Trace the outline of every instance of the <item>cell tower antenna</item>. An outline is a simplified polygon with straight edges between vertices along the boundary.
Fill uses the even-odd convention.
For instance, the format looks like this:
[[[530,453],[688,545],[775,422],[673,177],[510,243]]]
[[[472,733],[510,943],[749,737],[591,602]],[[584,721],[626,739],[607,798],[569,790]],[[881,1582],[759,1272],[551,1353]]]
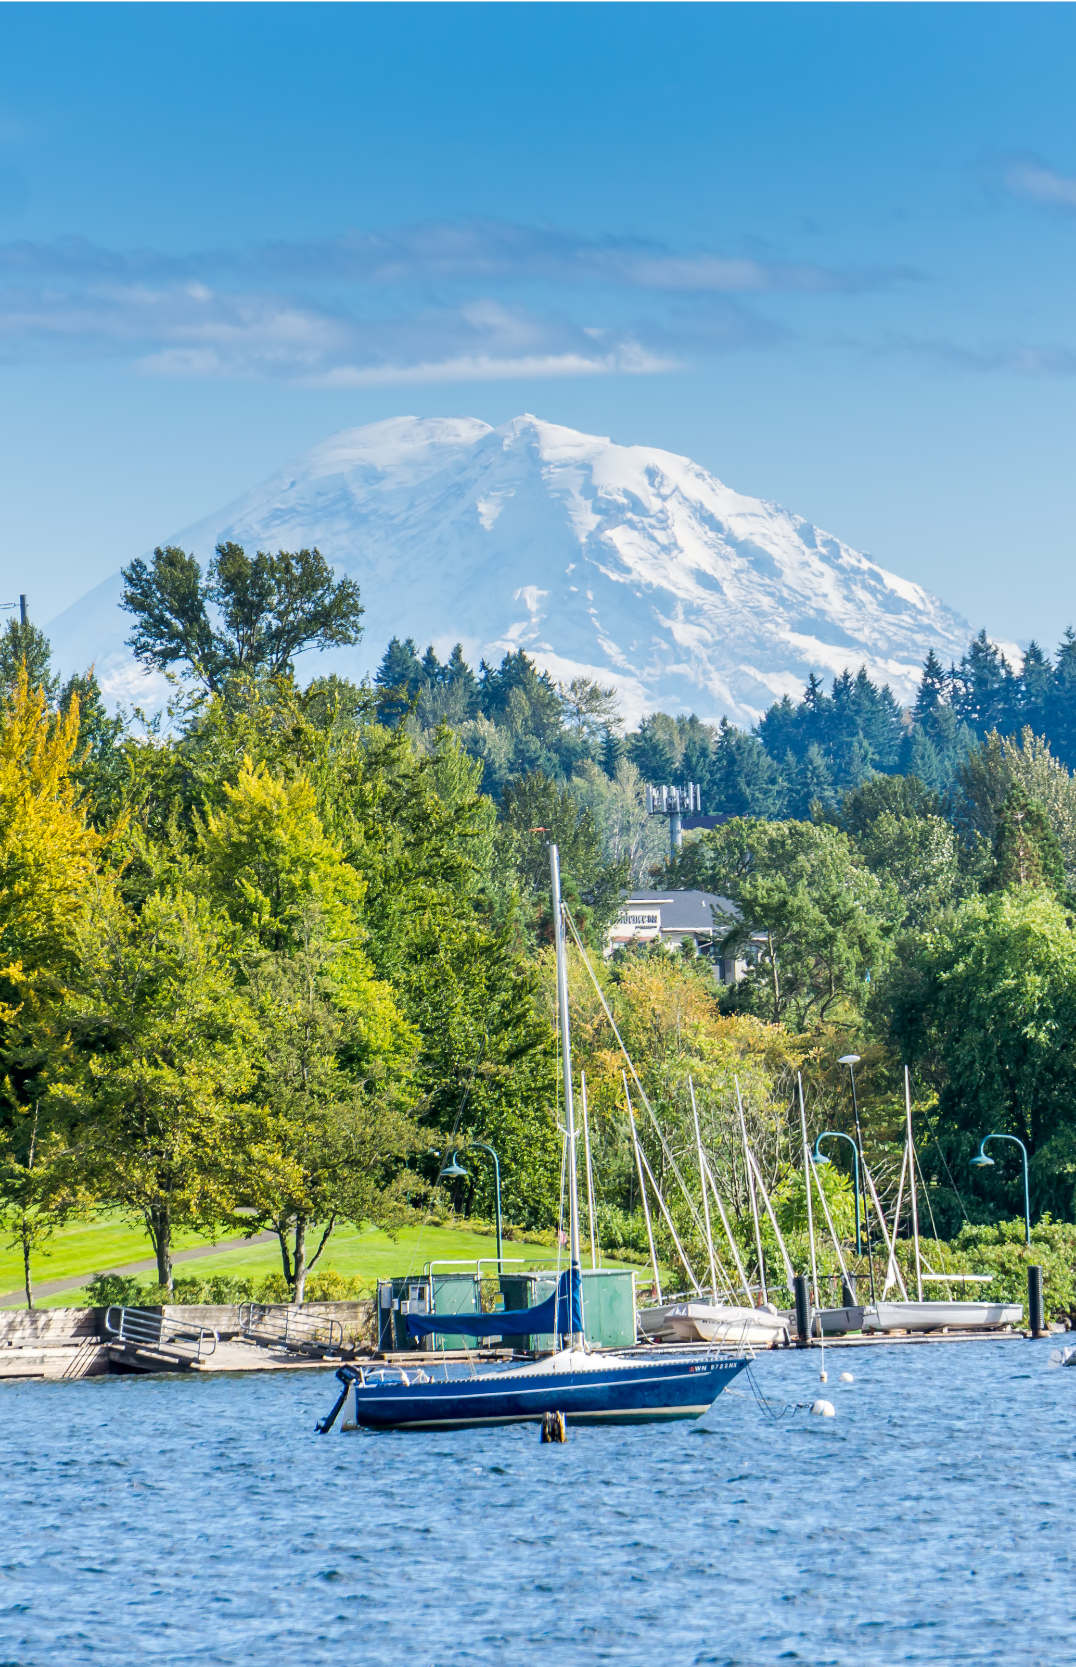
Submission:
[[[698,784],[690,782],[685,786],[646,786],[646,807],[648,815],[658,815],[668,818],[669,824],[671,858],[674,862],[683,843],[682,815],[701,814],[701,791]]]

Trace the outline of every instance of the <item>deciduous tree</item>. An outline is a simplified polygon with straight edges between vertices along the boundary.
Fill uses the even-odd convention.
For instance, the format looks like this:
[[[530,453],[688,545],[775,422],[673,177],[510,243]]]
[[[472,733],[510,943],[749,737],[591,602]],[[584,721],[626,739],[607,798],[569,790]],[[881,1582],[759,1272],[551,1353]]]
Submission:
[[[123,606],[138,621],[128,642],[141,662],[163,672],[176,665],[211,692],[220,692],[235,674],[290,675],[295,657],[305,649],[356,643],[359,639],[362,610],[358,587],[351,579],[334,580],[331,568],[317,548],[273,555],[260,551],[251,559],[237,543],[220,543],[204,577],[196,557],[175,546],[157,547],[149,564],[140,558],[123,570]]]

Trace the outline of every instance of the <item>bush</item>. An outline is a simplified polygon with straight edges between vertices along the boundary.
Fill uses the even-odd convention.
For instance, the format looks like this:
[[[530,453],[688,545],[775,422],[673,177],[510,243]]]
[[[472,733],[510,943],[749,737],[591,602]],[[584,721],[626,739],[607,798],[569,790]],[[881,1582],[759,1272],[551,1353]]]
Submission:
[[[86,1289],[88,1303],[92,1306],[144,1306],[143,1292],[147,1288],[136,1277],[113,1274],[95,1273],[88,1282]]]
[[[157,1284],[140,1281],[137,1277],[114,1274],[95,1274],[86,1287],[88,1303],[95,1306],[155,1307],[167,1305],[194,1306],[221,1306],[253,1301],[270,1304],[283,1304],[292,1301],[291,1289],[280,1273],[274,1272],[259,1279],[219,1273],[207,1276],[176,1276],[172,1293]],[[309,1302],[329,1302],[358,1299],[368,1294],[368,1286],[358,1277],[344,1277],[331,1268],[311,1274],[306,1281],[305,1300]]]

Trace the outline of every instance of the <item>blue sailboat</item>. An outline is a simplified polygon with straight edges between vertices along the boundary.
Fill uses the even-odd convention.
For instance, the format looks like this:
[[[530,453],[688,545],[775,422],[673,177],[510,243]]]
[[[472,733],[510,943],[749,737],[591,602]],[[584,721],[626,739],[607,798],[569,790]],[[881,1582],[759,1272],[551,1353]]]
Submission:
[[[544,1302],[525,1309],[481,1315],[406,1315],[407,1329],[415,1338],[439,1333],[503,1339],[553,1333],[557,1346],[551,1355],[519,1364],[484,1366],[445,1363],[435,1369],[358,1364],[343,1365],[336,1374],[343,1387],[335,1406],[317,1428],[327,1434],[342,1411],[344,1429],[442,1429],[542,1421],[548,1413],[561,1413],[567,1423],[633,1423],[695,1418],[703,1414],[751,1358],[746,1351],[667,1356],[588,1351],[584,1336],[567,975],[557,846],[549,845],[569,1162],[570,1267],[561,1274],[557,1288]]]

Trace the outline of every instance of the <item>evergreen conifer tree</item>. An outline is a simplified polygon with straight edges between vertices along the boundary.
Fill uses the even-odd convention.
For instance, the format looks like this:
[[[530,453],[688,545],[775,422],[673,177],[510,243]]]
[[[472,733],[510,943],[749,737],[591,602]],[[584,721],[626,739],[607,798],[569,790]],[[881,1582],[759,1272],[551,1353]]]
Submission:
[[[44,633],[28,619],[25,625],[19,619],[11,618],[0,638],[0,694],[16,688],[21,664],[25,661],[28,685],[31,691],[42,688],[50,705],[55,701],[60,681],[53,671],[51,663],[51,645]]]
[[[1000,649],[989,640],[984,628],[971,643],[954,676],[954,704],[959,718],[970,726],[979,739],[995,728],[1000,733],[1011,733],[1019,724],[1020,706],[1018,681]]]
[[[788,814],[799,820],[807,819],[811,813],[812,806],[817,803],[827,810],[835,805],[839,797],[829,763],[817,744],[812,743],[795,769],[790,782]]]
[[[457,643],[453,648],[445,669],[445,679],[447,684],[454,692],[465,720],[473,717],[478,709],[478,683],[470,666],[465,660],[461,644]]]
[[[620,762],[627,756],[627,745],[619,730],[610,726],[606,728],[602,741],[601,758],[601,766],[604,773],[610,780],[615,779]]]
[[[946,672],[932,647],[927,654],[913,711],[916,722],[924,722],[940,707],[950,704],[951,688],[951,674]]]
[[[1070,769],[1076,767],[1076,632],[1069,626],[1056,653],[1056,662],[1048,706],[1048,720],[1046,732],[1056,757]]]
[[[998,812],[994,835],[995,889],[1004,889],[1014,886],[1046,887],[1059,895],[1065,891],[1065,872],[1060,845],[1043,808],[1037,801],[1031,799],[1021,784],[1013,784]]]
[[[1021,726],[1028,725],[1036,735],[1045,735],[1047,731],[1048,714],[1053,683],[1053,670],[1038,644],[1033,640],[1028,644],[1020,677],[1020,714]]]
[[[780,771],[756,736],[747,734],[731,725],[724,717],[718,729],[711,768],[709,794],[704,807],[707,811],[741,817],[774,818],[780,814],[785,796],[785,785]]]
[[[394,636],[389,643],[374,679],[375,685],[381,696],[379,703],[382,722],[389,723],[396,721],[405,714],[411,701],[421,690],[423,678],[422,662],[418,659],[415,640],[409,637],[402,642]]]
[[[936,791],[943,791],[948,784],[951,777],[944,767],[937,748],[922,726],[916,724],[909,733],[901,757],[902,772],[919,780],[925,786]]]
[[[758,724],[756,732],[770,758],[780,765],[789,754],[795,759],[798,755],[798,734],[797,711],[790,697],[786,695],[767,710]]]

